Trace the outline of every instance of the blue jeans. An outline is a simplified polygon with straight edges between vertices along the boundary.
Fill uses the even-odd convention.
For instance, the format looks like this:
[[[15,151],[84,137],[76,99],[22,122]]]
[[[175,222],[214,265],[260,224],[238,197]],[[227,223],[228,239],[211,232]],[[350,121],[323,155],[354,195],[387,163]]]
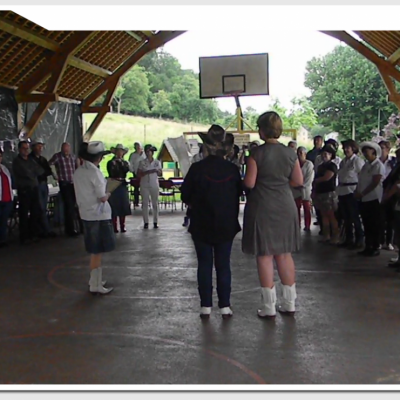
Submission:
[[[215,259],[215,264],[217,283],[218,304],[219,308],[230,307],[231,281],[230,259],[232,246],[232,241],[220,244],[213,245],[197,241],[194,241],[195,248],[198,260],[198,269],[197,273],[198,285],[198,289],[201,301],[201,307],[212,307],[212,294],[213,290],[212,281],[212,274]]]
[[[47,234],[50,232],[50,228],[49,221],[47,215],[47,211],[48,201],[49,191],[48,186],[46,182],[42,182],[44,183],[40,183],[38,187],[39,191],[39,200],[42,214],[41,215],[41,222],[42,220],[41,228],[45,231],[41,233]]]
[[[10,202],[0,202],[0,243],[3,243],[7,241],[8,229],[8,220],[12,212],[13,208],[13,203],[12,201]]]

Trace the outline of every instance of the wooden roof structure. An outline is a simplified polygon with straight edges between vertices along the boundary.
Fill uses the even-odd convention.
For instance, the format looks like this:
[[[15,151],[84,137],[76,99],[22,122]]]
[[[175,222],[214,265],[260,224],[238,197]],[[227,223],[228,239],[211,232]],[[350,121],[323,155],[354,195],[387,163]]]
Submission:
[[[21,103],[28,102],[38,103],[37,108],[23,129],[30,136],[50,106],[52,102],[62,100],[73,100],[81,103],[82,112],[98,113],[96,117],[86,133],[86,140],[91,137],[109,110],[113,95],[121,77],[146,54],[162,46],[169,41],[184,33],[184,31],[49,31],[17,14],[12,11],[0,11],[0,86],[14,89],[17,101]],[[320,31],[345,43],[363,55],[376,65],[384,81],[389,93],[388,100],[394,102],[400,110],[400,96],[395,89],[394,80],[400,81],[400,31],[355,31],[350,33],[343,31]],[[103,105],[99,107],[92,107],[93,102],[105,93]],[[355,33],[361,40],[354,38]]]
[[[0,86],[16,89],[16,98],[19,103],[30,102],[40,103],[24,129],[29,136],[38,124],[52,102],[64,99],[79,101],[82,105],[82,112],[94,112],[98,114],[86,134],[90,138],[110,108],[113,94],[121,77],[146,54],[162,46],[169,41],[183,33],[183,31],[49,31],[19,15],[11,11],[0,11]],[[92,103],[105,92],[106,97],[102,107],[91,107]]]

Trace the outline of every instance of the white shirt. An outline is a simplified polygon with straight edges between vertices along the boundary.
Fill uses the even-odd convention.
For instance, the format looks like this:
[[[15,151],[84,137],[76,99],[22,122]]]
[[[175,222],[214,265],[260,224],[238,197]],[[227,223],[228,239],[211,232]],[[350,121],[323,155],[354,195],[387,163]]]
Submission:
[[[107,220],[111,219],[111,208],[108,201],[103,203],[100,199],[106,196],[106,180],[101,170],[92,163],[87,161],[84,161],[82,166],[75,171],[74,176],[74,186],[77,203],[82,220],[91,221]]]
[[[315,174],[314,171],[314,166],[312,162],[308,160],[307,159],[301,168],[303,177],[303,187],[300,189],[292,188],[292,191],[295,198],[301,197],[303,201],[310,201],[311,199],[312,183],[314,179]]]
[[[384,179],[388,178],[387,177],[390,173],[392,169],[392,164],[391,157],[388,157],[386,161],[384,162],[381,161],[384,166],[385,170]]]
[[[11,195],[11,199],[12,201],[14,197],[14,193],[12,187],[12,182],[11,175],[8,169],[8,168],[1,164],[0,163],[0,168],[5,174],[8,178],[10,190]],[[2,185],[1,174],[0,176],[0,202],[2,198]]]
[[[344,196],[349,194],[354,193],[357,186],[358,180],[358,176],[362,169],[365,163],[362,159],[355,154],[354,153],[350,159],[344,158],[340,163],[338,173],[338,185],[336,189],[338,196]],[[354,185],[348,186],[341,186],[341,184],[348,184],[350,183],[354,183]]]
[[[383,182],[385,172],[385,168],[381,161],[377,157],[372,163],[368,162],[365,163],[358,177],[358,182],[357,191],[361,193],[364,190],[372,183],[373,176],[379,175],[383,176],[380,182],[376,188],[361,199],[362,202],[366,202],[370,201],[377,200],[381,201],[383,192],[382,182]]]
[[[139,166],[140,162],[145,159],[146,159],[146,156],[144,152],[141,154],[137,153],[139,152],[135,152],[131,154],[129,160],[130,168],[129,168],[131,172],[133,172],[136,176]]]
[[[159,181],[157,173],[152,173],[142,177],[140,180],[140,185],[141,187],[150,188],[158,188],[159,186]],[[161,171],[162,171],[162,167],[160,161],[155,159],[151,162],[146,158],[146,159],[140,161],[138,169],[144,172],[154,169]]]

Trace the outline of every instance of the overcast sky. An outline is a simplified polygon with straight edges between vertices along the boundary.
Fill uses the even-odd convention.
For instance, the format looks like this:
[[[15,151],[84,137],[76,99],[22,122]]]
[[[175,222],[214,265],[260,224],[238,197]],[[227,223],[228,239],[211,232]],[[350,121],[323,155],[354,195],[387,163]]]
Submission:
[[[292,98],[296,96],[309,95],[309,91],[304,86],[304,79],[306,63],[313,57],[321,56],[333,50],[340,42],[318,31],[251,31],[251,36],[248,29],[238,30],[235,26],[235,31],[189,31],[165,45],[165,50],[177,58],[184,69],[191,69],[198,73],[199,65],[199,57],[260,53],[269,53],[269,82],[270,96],[247,97],[240,99],[243,109],[250,105],[260,112],[267,110],[271,98],[278,97],[284,105],[288,107]],[[235,108],[234,99],[223,99],[219,101],[220,107],[233,112]]]

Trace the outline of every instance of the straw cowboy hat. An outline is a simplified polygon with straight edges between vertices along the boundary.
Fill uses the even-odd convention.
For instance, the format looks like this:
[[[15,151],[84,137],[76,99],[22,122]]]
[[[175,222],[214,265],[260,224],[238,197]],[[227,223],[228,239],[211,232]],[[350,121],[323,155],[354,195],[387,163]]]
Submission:
[[[375,150],[377,155],[377,158],[380,158],[382,154],[382,152],[381,148],[378,143],[371,141],[367,141],[360,144],[360,146],[361,152],[365,148],[370,148]]]
[[[207,133],[198,133],[203,142],[203,143],[209,154],[214,155],[218,153],[223,156],[231,153],[233,148],[234,142],[234,138],[233,134],[227,133],[221,126],[217,125],[212,125]]]
[[[116,151],[120,149],[124,151],[124,155],[129,151],[128,148],[124,147],[122,144],[118,144],[114,147],[111,147],[110,152],[114,154],[116,153]]]

